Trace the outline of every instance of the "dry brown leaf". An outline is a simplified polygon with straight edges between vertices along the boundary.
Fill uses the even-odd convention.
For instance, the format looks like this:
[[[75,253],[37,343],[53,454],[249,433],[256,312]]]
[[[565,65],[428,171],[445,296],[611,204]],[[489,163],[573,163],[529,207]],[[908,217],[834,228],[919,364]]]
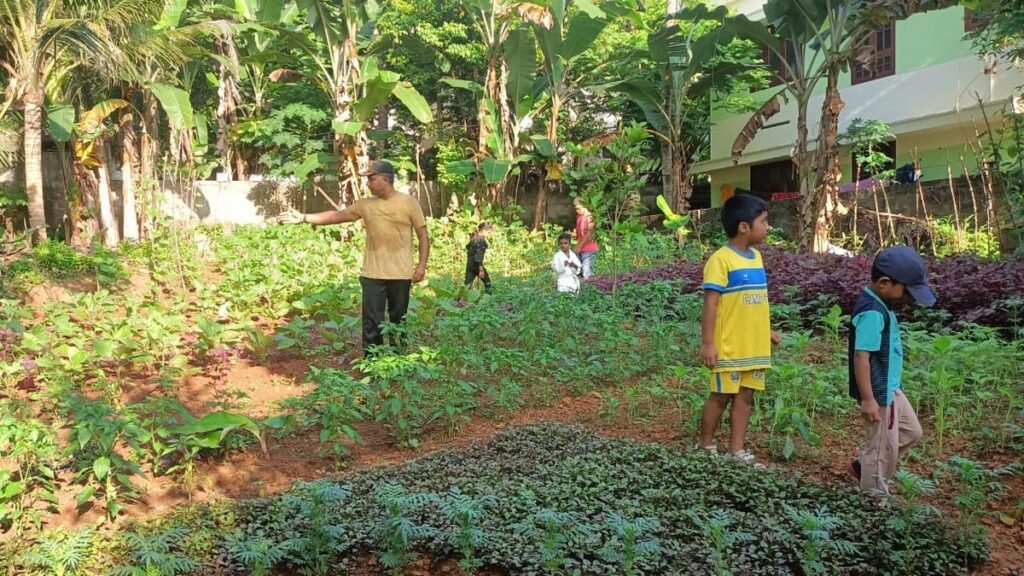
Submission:
[[[778,93],[762,105],[750,118],[735,139],[731,151],[734,164],[738,163],[739,159],[743,152],[753,139],[758,131],[764,126],[765,122],[776,114],[781,111],[781,105]]]
[[[554,18],[552,12],[546,7],[528,2],[524,2],[517,5],[518,13],[523,20],[541,27],[545,29],[552,29],[554,22]]]
[[[296,82],[302,79],[303,75],[301,72],[293,70],[281,68],[282,69],[276,69],[270,73],[269,78],[271,82],[286,82],[284,83]]]

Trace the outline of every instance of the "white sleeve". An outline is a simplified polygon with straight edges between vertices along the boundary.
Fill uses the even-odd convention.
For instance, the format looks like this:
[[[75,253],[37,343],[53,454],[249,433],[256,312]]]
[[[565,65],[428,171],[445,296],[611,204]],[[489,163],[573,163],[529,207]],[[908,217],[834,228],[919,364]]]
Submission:
[[[552,268],[557,274],[561,274],[565,271],[564,258],[561,257],[561,251],[555,253],[551,263]]]

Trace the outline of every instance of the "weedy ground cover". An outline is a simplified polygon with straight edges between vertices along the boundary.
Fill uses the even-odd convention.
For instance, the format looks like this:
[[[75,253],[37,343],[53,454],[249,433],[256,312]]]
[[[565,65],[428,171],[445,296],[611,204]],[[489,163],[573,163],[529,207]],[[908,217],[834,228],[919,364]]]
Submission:
[[[550,237],[513,226],[492,235],[488,264],[497,282],[493,296],[461,289],[464,246],[475,221],[465,217],[430,224],[435,241],[429,282],[416,287],[406,324],[389,330],[405,344],[359,360],[359,234],[347,229],[261,228],[174,230],[118,253],[83,254],[48,245],[14,270],[12,287],[86,274],[96,289],[30,305],[13,296],[0,302],[0,521],[5,556],[30,573],[89,573],[119,566],[119,573],[143,573],[167,558],[165,573],[216,573],[191,568],[217,556],[224,574],[265,572],[275,566],[317,575],[378,555],[397,570],[419,551],[456,558],[465,571],[497,565],[512,573],[646,574],[751,572],[756,573],[876,573],[853,563],[861,522],[885,522],[907,535],[936,520],[938,493],[953,499],[921,550],[906,544],[888,574],[921,561],[941,573],[956,573],[983,560],[990,526],[1022,523],[1018,466],[1006,465],[1024,453],[1024,391],[1018,377],[1024,359],[1012,289],[988,296],[952,291],[950,308],[926,314],[904,312],[907,361],[906,389],[926,428],[925,440],[910,456],[915,474],[901,476],[910,504],[901,515],[868,518],[849,512],[859,499],[850,492],[771,475],[784,498],[761,510],[774,524],[759,523],[739,498],[756,477],[724,472],[717,485],[731,501],[662,485],[616,484],[614,478],[677,473],[678,461],[711,475],[704,463],[670,450],[604,443],[577,430],[543,429],[428,462],[470,458],[474,474],[426,469],[429,487],[409,474],[421,463],[304,486],[270,499],[183,509],[169,518],[123,527],[152,479],[177,484],[184,501],[209,486],[202,463],[223,461],[239,450],[262,452],[288,435],[312,439],[326,470],[341,470],[367,432],[411,452],[427,438],[461,436],[468,422],[499,422],[527,409],[597,399],[600,422],[638,427],[667,422],[679,444],[689,444],[706,393],[707,371],[698,365],[701,245],[679,248],[669,236],[626,236],[598,264],[626,270],[613,295],[591,288],[575,298],[555,294],[546,267]],[[758,394],[750,429],[758,451],[778,464],[825,463],[848,456],[829,452],[837,440],[850,444],[859,434],[847,388],[844,305],[869,275],[864,261],[795,256],[770,247],[766,259],[790,285],[773,283],[773,324],[785,333],[765,394]],[[270,374],[291,365],[283,401],[253,402],[234,373],[237,365],[264,367]],[[536,444],[567,458],[558,470],[527,461],[575,488],[542,498],[535,490],[555,487],[507,466]],[[1019,264],[959,258],[935,261],[940,295],[956,274],[1017,274]],[[51,529],[69,501],[88,517],[107,520],[97,537]],[[781,527],[789,539],[758,548],[748,536]],[[580,446],[607,448],[608,462],[586,458]],[[187,397],[196,382],[210,393],[204,405]],[[364,476],[393,489],[374,492],[360,488]],[[959,555],[930,548],[948,540]],[[701,557],[679,540],[703,543]],[[128,528],[135,537],[105,538]],[[597,508],[609,498],[620,508]],[[682,508],[665,516],[666,502]]]
[[[943,517],[878,508],[850,488],[824,486],[795,478],[782,470],[760,471],[733,461],[656,445],[608,439],[574,426],[538,425],[501,432],[490,441],[328,481],[296,485],[294,489],[272,497],[184,509],[152,523],[150,527],[116,537],[113,544],[92,551],[92,562],[130,567],[146,561],[144,549],[163,558],[179,558],[176,567],[195,561],[203,574],[267,573],[270,567],[305,574],[343,573],[373,556],[395,573],[419,552],[438,557],[457,556],[468,574],[483,566],[510,574],[793,574],[960,574],[985,559],[985,540],[962,537]],[[26,568],[40,548],[17,560]]]

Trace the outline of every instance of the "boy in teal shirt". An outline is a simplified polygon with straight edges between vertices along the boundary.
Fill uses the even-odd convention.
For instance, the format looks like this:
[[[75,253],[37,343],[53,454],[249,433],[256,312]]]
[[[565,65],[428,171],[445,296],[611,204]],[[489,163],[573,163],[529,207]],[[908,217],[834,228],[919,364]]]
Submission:
[[[889,493],[885,481],[894,475],[899,461],[923,434],[915,412],[902,391],[903,351],[898,320],[891,307],[909,294],[919,305],[930,306],[937,300],[928,285],[924,260],[912,249],[904,245],[882,250],[874,261],[871,275],[872,283],[865,288],[854,308],[849,327],[849,394],[860,403],[862,417],[865,421],[866,444],[859,458],[850,462],[849,473],[859,480],[862,489],[876,497],[883,497]]]

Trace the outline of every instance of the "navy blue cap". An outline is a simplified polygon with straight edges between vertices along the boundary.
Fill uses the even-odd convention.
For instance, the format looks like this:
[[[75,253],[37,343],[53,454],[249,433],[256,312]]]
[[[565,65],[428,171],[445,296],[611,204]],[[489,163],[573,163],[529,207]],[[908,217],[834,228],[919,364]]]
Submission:
[[[885,249],[876,256],[874,266],[884,275],[896,282],[904,285],[918,304],[929,307],[935,304],[936,298],[928,283],[925,263],[922,257],[912,248],[905,246],[896,246]]]
[[[370,162],[367,169],[361,172],[361,176],[371,176],[375,174],[385,174],[394,177],[396,173],[393,167],[389,162],[381,160],[375,160]]]

